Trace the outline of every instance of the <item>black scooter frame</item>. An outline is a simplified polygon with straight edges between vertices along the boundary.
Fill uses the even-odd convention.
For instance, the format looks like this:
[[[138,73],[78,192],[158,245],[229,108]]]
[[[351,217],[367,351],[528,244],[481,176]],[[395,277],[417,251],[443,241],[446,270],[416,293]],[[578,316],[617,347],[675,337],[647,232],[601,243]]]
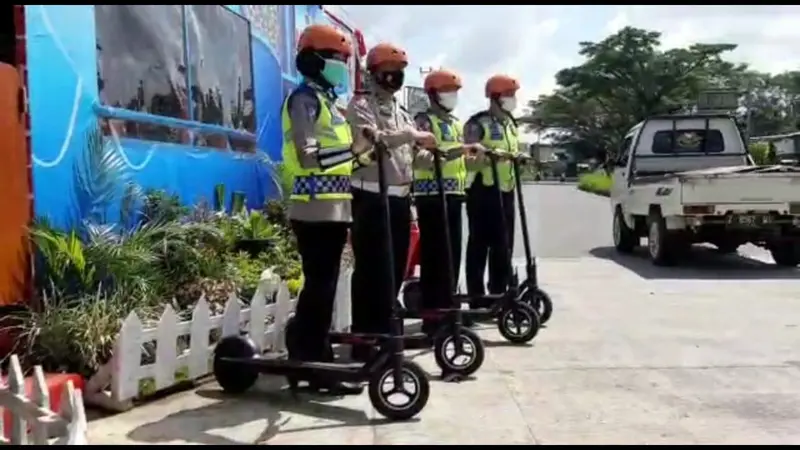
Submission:
[[[498,330],[508,340],[514,343],[526,343],[533,339],[538,332],[541,325],[541,319],[539,313],[522,299],[517,277],[513,270],[512,258],[513,252],[510,246],[505,215],[505,207],[500,186],[497,166],[500,155],[493,151],[486,154],[489,158],[500,214],[500,224],[502,231],[502,246],[505,252],[505,258],[512,272],[506,281],[506,292],[499,294],[488,294],[482,296],[458,295],[459,303],[469,303],[477,300],[483,302],[489,301],[491,305],[487,308],[471,309],[463,312],[470,317],[474,317],[479,320],[498,318]],[[513,319],[516,325],[520,316],[529,320],[530,328],[528,332],[521,334],[512,332],[506,319]],[[524,233],[527,238],[527,221],[520,225],[525,228]],[[515,159],[514,167],[517,167]],[[516,190],[520,190],[518,185]]]
[[[378,412],[392,420],[405,420],[417,415],[427,404],[430,388],[426,372],[416,363],[404,358],[404,340],[415,339],[424,339],[424,335],[403,337],[403,323],[396,305],[394,290],[393,252],[387,182],[385,178],[385,161],[387,150],[383,142],[375,140],[373,134],[365,131],[364,135],[374,144],[379,174],[379,193],[383,210],[384,252],[389,259],[388,268],[388,283],[379,295],[382,300],[392,302],[390,334],[330,332],[330,342],[373,346],[379,348],[366,363],[311,362],[265,357],[250,338],[243,336],[230,336],[221,340],[215,349],[214,372],[218,382],[226,391],[237,393],[245,391],[254,384],[259,373],[287,376],[292,392],[296,394],[298,380],[322,377],[336,381],[369,382],[369,394],[371,402]],[[387,401],[390,395],[404,389],[403,382],[395,382],[392,392],[384,393],[382,389],[384,380],[391,376],[395,380],[413,380],[417,388],[414,395],[409,395],[410,401],[401,407],[394,407]]]
[[[552,301],[548,294],[539,287],[537,273],[537,264],[531,248],[526,209],[522,186],[520,163],[516,157],[513,161],[513,167],[515,178],[517,203],[522,233],[525,257],[525,261],[526,279],[520,283],[515,273],[513,281],[517,287],[520,299],[531,306],[539,313],[542,324],[546,323],[552,315],[553,309]]]
[[[485,349],[483,343],[478,335],[463,325],[463,314],[468,312],[461,309],[461,303],[453,290],[448,290],[449,308],[423,309],[416,311],[402,310],[403,318],[419,318],[425,320],[433,320],[441,322],[440,328],[435,332],[433,339],[426,342],[418,343],[414,348],[433,346],[435,359],[438,365],[442,370],[442,377],[447,380],[457,381],[476,372],[482,366],[485,356]],[[442,170],[442,159],[446,154],[438,149],[428,149],[433,155],[434,176],[438,190],[436,195],[441,206],[441,222],[443,229],[446,256],[445,269],[448,286],[456,288],[455,276],[452,259],[452,248],[446,195]],[[465,341],[472,346],[473,352],[467,364],[455,365],[454,360],[462,355]],[[455,348],[454,355],[449,355],[445,352],[448,341],[452,342]]]

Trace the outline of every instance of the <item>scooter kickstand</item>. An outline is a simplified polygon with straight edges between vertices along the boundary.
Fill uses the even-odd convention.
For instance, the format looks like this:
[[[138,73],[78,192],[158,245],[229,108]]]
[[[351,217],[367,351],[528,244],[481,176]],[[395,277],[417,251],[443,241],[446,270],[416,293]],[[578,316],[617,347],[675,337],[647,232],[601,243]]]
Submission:
[[[293,377],[287,377],[287,379],[289,386],[289,390],[291,395],[294,400],[299,401],[299,382],[297,378]]]
[[[452,383],[459,383],[465,380],[465,377],[460,374],[456,373],[447,373],[443,372],[441,376],[441,380],[445,382]]]

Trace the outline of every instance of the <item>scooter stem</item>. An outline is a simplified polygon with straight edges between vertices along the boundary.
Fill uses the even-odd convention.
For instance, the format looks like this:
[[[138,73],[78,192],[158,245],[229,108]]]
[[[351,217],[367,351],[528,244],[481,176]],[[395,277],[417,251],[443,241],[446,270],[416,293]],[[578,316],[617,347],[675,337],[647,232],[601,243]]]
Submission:
[[[537,285],[535,265],[530,242],[526,208],[522,191],[522,183],[520,175],[521,171],[519,161],[515,158],[513,161],[513,167],[515,179],[517,202],[524,247],[526,262],[526,272],[527,280],[535,286]]]
[[[437,196],[441,206],[443,232],[446,256],[446,274],[448,285],[448,297],[450,304],[456,306],[460,311],[460,301],[457,305],[453,292],[456,288],[455,275],[453,265],[453,254],[449,224],[448,208],[443,178],[441,156],[444,154],[438,149],[432,151],[434,157],[433,159],[434,173],[438,190]],[[459,312],[456,315],[456,325],[461,325],[461,316]],[[456,334],[460,327],[456,326]]]
[[[396,356],[394,371],[395,379],[401,379],[401,371],[400,364],[402,360],[401,356],[404,350],[404,343],[402,339],[403,331],[403,322],[396,305],[394,255],[392,240],[391,219],[388,192],[388,186],[385,174],[387,148],[385,142],[375,139],[374,135],[365,131],[364,136],[372,142],[376,151],[378,175],[379,195],[383,211],[383,221],[382,225],[384,237],[382,245],[388,261],[386,265],[388,273],[384,274],[388,283],[383,287],[384,291],[379,301],[389,301],[391,306],[391,335],[395,338],[393,344],[393,350]]]
[[[505,253],[505,259],[508,264],[509,272],[507,280],[505,280],[506,285],[509,289],[516,288],[511,282],[513,277],[512,273],[513,269],[512,258],[513,250],[509,248],[510,239],[507,233],[507,223],[505,213],[505,205],[504,205],[502,192],[499,181],[497,163],[498,156],[492,153],[489,153],[490,164],[496,193],[497,194],[500,214],[500,224],[502,229],[501,236],[501,243]]]

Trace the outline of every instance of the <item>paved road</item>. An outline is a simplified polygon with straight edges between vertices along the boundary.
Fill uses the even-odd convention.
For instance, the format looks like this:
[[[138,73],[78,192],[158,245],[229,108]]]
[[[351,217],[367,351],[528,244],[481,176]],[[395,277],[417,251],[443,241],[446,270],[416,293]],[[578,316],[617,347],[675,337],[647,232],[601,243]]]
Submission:
[[[540,227],[541,281],[556,303],[556,315],[530,347],[508,347],[492,326],[480,331],[487,344],[487,360],[475,379],[454,385],[433,380],[431,401],[418,421],[388,424],[376,417],[365,396],[329,401],[292,402],[273,379],[264,378],[259,389],[242,399],[222,398],[213,383],[89,425],[92,444],[148,444],[165,443],[226,444],[454,444],[800,444],[800,281],[798,271],[775,268],[761,252],[744,249],[756,259],[739,256],[720,257],[711,251],[699,249],[686,268],[655,269],[642,255],[619,257],[611,253],[607,200],[576,192],[567,186],[528,186],[529,202],[539,205]],[[430,354],[412,355],[433,374],[437,372]]]

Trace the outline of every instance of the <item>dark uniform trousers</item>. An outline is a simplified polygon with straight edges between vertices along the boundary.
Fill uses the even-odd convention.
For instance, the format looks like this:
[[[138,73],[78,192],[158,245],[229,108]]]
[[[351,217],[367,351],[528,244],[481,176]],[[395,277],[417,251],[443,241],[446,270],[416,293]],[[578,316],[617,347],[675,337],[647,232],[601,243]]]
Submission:
[[[410,221],[410,197],[401,197],[389,196],[390,224],[393,255],[386,255],[384,249],[384,214],[379,194],[353,188],[352,210],[353,220],[351,239],[355,261],[351,292],[352,322],[352,331],[358,333],[389,333],[391,324],[391,309],[397,297],[405,269],[409,245]],[[388,266],[393,263],[394,278],[393,295],[390,299],[383,298],[386,286],[389,282],[387,275]],[[357,354],[365,349],[353,348]]]
[[[292,358],[308,361],[330,361],[333,357],[327,334],[331,327],[333,311],[341,262],[341,257],[346,241],[349,224],[340,222],[313,222],[291,221],[292,229],[296,237],[299,252],[301,257],[304,282],[296,307],[292,336],[296,336],[296,342],[287,342]]]
[[[487,258],[489,267],[488,288],[490,294],[499,294],[506,291],[512,274],[511,258],[514,242],[515,198],[513,191],[502,193],[502,209],[499,203],[496,186],[483,186],[482,175],[478,173],[467,194],[467,213],[469,224],[469,234],[466,255],[466,273],[468,294],[472,296],[485,295],[484,280]],[[470,307],[477,308],[489,306],[484,302],[473,302]],[[502,228],[501,214],[505,217],[505,229]],[[506,243],[509,247],[504,247],[503,232],[507,237]]]
[[[464,200],[463,195],[446,195],[446,210],[443,209],[438,195],[416,197],[415,202],[420,233],[420,285],[422,297],[422,310],[454,308],[451,295],[455,292],[457,286],[461,263],[462,231],[462,211]],[[443,215],[446,211],[448,221],[451,255],[450,262],[447,257]],[[426,319],[423,323],[423,331],[427,333],[435,332],[439,323]],[[451,285],[446,268],[447,263],[451,264],[453,279]]]

